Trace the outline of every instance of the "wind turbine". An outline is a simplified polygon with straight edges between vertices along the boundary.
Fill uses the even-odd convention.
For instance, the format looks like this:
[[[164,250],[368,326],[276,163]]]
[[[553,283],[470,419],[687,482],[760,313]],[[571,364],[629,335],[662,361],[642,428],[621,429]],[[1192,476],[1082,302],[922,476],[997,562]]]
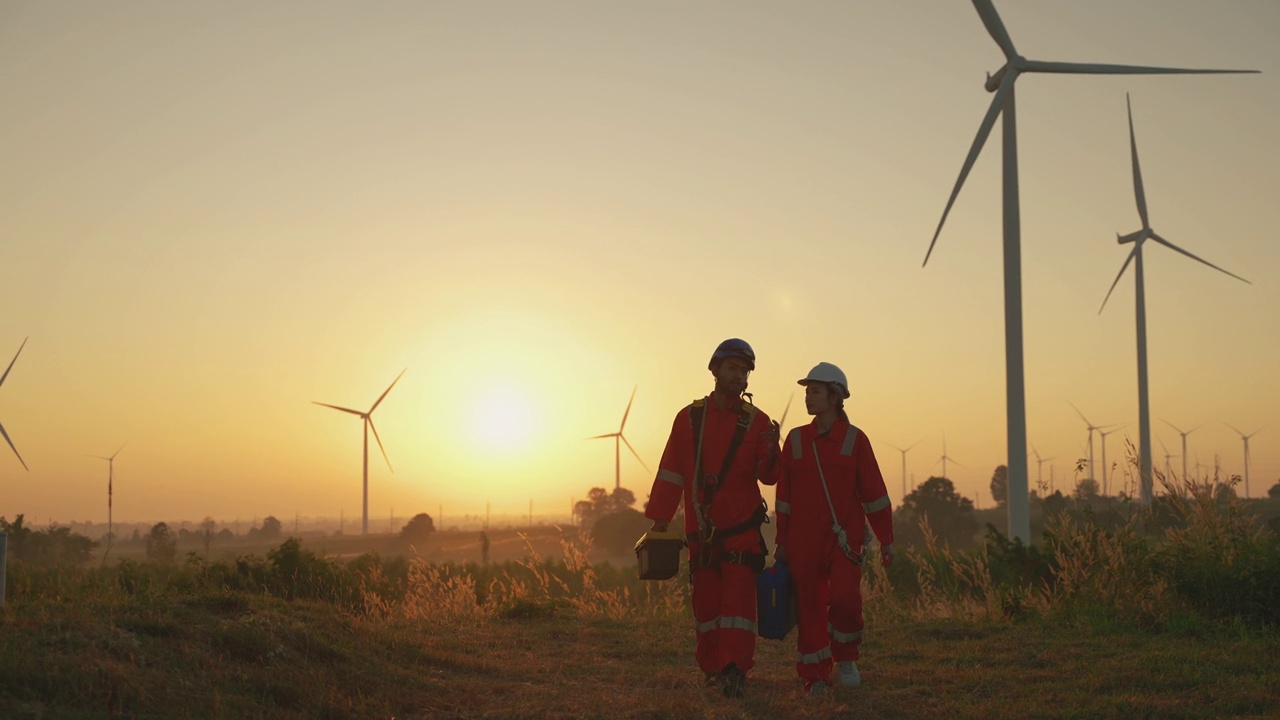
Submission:
[[[1068,402],[1086,424],[1088,431],[1088,448],[1089,478],[1096,480],[1095,469],[1094,470],[1093,434],[1095,430],[1101,432],[1104,428],[1116,427],[1112,425],[1094,426],[1074,404],[1069,401]],[[1104,465],[1105,463],[1105,454],[1104,456]]]
[[[1167,447],[1161,439],[1160,443],[1165,453],[1164,457],[1165,459],[1165,475],[1166,481],[1171,473],[1171,459],[1174,455],[1168,451]]]
[[[15,455],[23,466],[29,473],[29,468],[27,467],[7,433],[4,429],[2,424],[0,424],[0,435],[2,435],[13,451]],[[0,374],[0,387],[4,382],[25,345],[26,341],[30,338],[24,338],[23,342],[9,365],[2,376]]]
[[[921,440],[919,440],[907,448],[903,449],[891,444],[888,445],[898,451],[902,454],[902,486],[903,484],[902,498],[905,498],[907,494],[906,469],[906,453],[918,445]],[[944,444],[944,457],[945,455],[945,442]]]
[[[638,385],[633,388],[633,392],[626,408],[617,432],[594,436],[586,439],[615,438],[615,489],[620,489],[620,444],[625,444],[648,473],[649,470],[639,455],[626,439],[623,434],[623,430],[638,387]]]
[[[1250,497],[1249,484],[1249,470],[1250,462],[1249,439],[1261,431],[1262,427],[1252,433],[1247,435],[1231,425],[1223,423],[1242,437],[1244,448],[1244,472],[1245,494],[1246,499]]]
[[[1163,421],[1174,429],[1181,435],[1182,449],[1182,453],[1181,457],[1183,466],[1182,471],[1182,479],[1184,483],[1187,478],[1187,436],[1194,432],[1202,426],[1197,426],[1191,430],[1184,432],[1166,420]]]
[[[368,535],[368,438],[370,429],[373,429],[374,436],[388,466],[389,470],[394,473],[372,420],[371,416],[374,411],[387,395],[407,369],[405,368],[370,408],[367,412],[314,401],[315,404],[356,415],[362,419],[364,428],[363,443],[363,501],[362,534]]]
[[[945,435],[943,437],[943,453],[939,460],[942,464],[942,478],[950,479],[947,474],[946,465],[948,460],[961,467],[964,468],[965,466],[947,455]],[[938,465],[935,461],[934,466]]]
[[[1101,441],[1101,451],[1103,470],[1103,476],[1102,491],[1104,496],[1108,495],[1109,479],[1111,471],[1106,459],[1106,436],[1115,432],[1123,428],[1122,424],[1109,430],[1103,430],[1099,427],[1099,433]]]
[[[99,459],[108,461],[109,465],[108,494],[108,522],[109,526],[108,535],[108,545],[107,550],[103,553],[109,552],[114,539],[113,532],[113,521],[112,517],[113,507],[113,463],[114,459],[124,447],[124,443],[110,456],[91,456]]]
[[[1083,74],[1186,74],[1253,72],[1232,70],[1203,70],[1037,61],[1027,59],[1018,53],[991,0],[973,0],[974,6],[988,32],[1001,49],[1006,59],[1005,65],[993,75],[988,75],[985,85],[986,90],[995,94],[966,158],[926,254],[926,264],[952,206],[999,116],[1003,119],[1003,228],[1006,391],[1009,497],[1009,535],[1030,543],[1030,523],[1026,452],[1026,425],[1022,329],[1020,250],[1020,212],[1018,186],[1016,111],[1014,87],[1017,78],[1024,72]]]
[[[789,397],[783,413],[778,423],[780,433],[783,427],[791,405],[794,398],[794,391]]]
[[[1136,317],[1139,405],[1140,499],[1145,504],[1150,504],[1152,496],[1150,431],[1146,342],[1145,296],[1142,244],[1148,239],[1244,282],[1248,281],[1170,243],[1153,230],[1150,223],[1136,145],[1130,100],[1126,93],[1133,179],[1137,208],[1142,224],[1142,229],[1124,236],[1117,235],[1117,242],[1121,244],[1133,242],[1133,247],[1112,284],[1099,310],[1099,315],[1131,261],[1134,266],[1136,294],[1135,311]],[[1183,481],[1186,479],[1185,434],[1183,440]]]
[[[1044,487],[1042,477],[1042,469],[1043,463],[1053,460],[1053,457],[1047,458],[1042,458],[1038,452],[1038,451],[1033,444],[1032,449],[1037,461],[1037,485],[1042,488]],[[1052,479],[1052,465],[1051,467],[1051,481]]]

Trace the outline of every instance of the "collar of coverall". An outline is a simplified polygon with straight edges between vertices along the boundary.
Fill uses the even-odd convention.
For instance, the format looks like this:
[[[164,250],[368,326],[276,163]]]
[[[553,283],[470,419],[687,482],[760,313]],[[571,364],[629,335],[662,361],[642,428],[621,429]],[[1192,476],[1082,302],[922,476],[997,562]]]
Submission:
[[[833,423],[829,430],[825,433],[820,433],[817,428],[817,417],[815,416],[808,426],[812,429],[812,437],[821,440],[829,440],[835,442],[843,442],[846,429],[852,424],[843,418],[837,413]]]

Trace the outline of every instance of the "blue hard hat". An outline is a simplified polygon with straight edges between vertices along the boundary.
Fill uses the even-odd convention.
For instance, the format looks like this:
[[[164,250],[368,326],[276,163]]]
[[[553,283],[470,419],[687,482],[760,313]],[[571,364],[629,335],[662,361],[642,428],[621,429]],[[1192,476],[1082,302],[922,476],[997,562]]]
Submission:
[[[714,352],[709,363],[708,368],[712,370],[719,361],[732,357],[742,358],[748,362],[750,370],[755,370],[755,354],[751,347],[746,341],[736,338],[730,338],[720,343]]]

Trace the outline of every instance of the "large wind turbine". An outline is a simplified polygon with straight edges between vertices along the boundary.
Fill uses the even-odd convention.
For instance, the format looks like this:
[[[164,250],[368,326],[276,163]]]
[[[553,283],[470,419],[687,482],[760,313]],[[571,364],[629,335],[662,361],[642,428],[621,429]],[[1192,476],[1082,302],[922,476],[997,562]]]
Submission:
[[[1249,482],[1250,450],[1249,452],[1249,439],[1260,432],[1262,427],[1252,433],[1247,435],[1233,426],[1225,424],[1231,429],[1239,434],[1243,441],[1244,453],[1243,457],[1244,461],[1244,472],[1245,494],[1246,499],[1250,497]]]
[[[1135,308],[1137,343],[1139,405],[1140,499],[1146,505],[1152,500],[1151,456],[1146,343],[1145,298],[1142,245],[1148,239],[1244,282],[1248,281],[1176,246],[1164,239],[1151,228],[1140,169],[1132,117],[1131,103],[1126,95],[1131,153],[1132,172],[1137,209],[1142,223],[1142,229],[1124,236],[1117,235],[1118,244],[1133,243],[1133,247],[1112,284],[1099,310],[1099,315],[1131,261],[1134,266],[1136,294]],[[1186,437],[1183,433],[1183,481],[1186,481]]]
[[[1020,254],[1020,213],[1018,187],[1015,95],[1014,88],[1017,77],[1025,72],[1084,74],[1180,74],[1250,72],[1254,71],[1180,69],[1153,67],[1035,61],[1019,55],[991,0],[972,0],[985,27],[1006,58],[1006,64],[993,75],[989,75],[984,88],[995,94],[962,167],[925,257],[926,264],[952,206],[999,116],[1003,118],[1003,224],[1006,387],[1009,499],[1009,535],[1030,543],[1029,490],[1027,480],[1026,423],[1023,360]]]
[[[368,436],[371,428],[389,469],[394,472],[373,423],[371,416],[374,411],[387,395],[407,369],[405,368],[370,408],[367,412],[314,401],[315,404],[356,415],[362,418],[364,428],[363,443],[363,481],[362,534],[368,534]]]
[[[625,444],[648,473],[649,470],[639,455],[626,439],[623,434],[624,427],[638,387],[633,387],[633,392],[626,408],[617,432],[594,436],[586,439],[615,438],[615,489],[620,488],[620,444]]]
[[[907,494],[906,469],[906,454],[917,445],[919,444],[920,440],[919,440],[907,448],[903,449],[891,444],[889,446],[900,452],[902,456],[902,498],[905,498]],[[945,454],[945,447],[944,449],[944,456]]]
[[[1092,424],[1074,404],[1069,401],[1068,402],[1086,424],[1088,431],[1088,448],[1089,478],[1096,481],[1096,477],[1094,465],[1094,450],[1093,433],[1114,426],[1110,425],[1098,426]]]
[[[105,552],[109,552],[114,539],[113,532],[113,465],[114,459],[124,447],[123,443],[112,456],[91,456],[99,459],[108,461],[109,465],[108,492],[108,546]]]
[[[2,435],[13,451],[15,455],[23,466],[29,473],[29,470],[21,456],[1,424],[0,425],[0,435]],[[24,340],[14,357],[5,371],[3,375],[0,375],[0,387],[4,382],[25,345],[28,338],[24,338]]]

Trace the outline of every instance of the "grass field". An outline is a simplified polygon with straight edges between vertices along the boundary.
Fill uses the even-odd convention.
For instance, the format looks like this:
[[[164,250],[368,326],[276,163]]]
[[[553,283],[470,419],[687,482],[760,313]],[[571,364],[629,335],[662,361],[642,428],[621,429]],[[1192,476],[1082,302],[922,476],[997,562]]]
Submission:
[[[293,540],[224,558],[191,556],[168,567],[126,558],[82,568],[8,568],[9,603],[0,614],[0,718],[791,718],[1280,718],[1280,543],[1254,519],[1193,492],[1152,512],[1102,524],[1089,514],[1057,518],[1045,543],[1029,549],[993,536],[982,549],[961,553],[930,546],[904,553],[889,574],[872,566],[866,585],[868,632],[861,664],[865,685],[816,701],[803,696],[794,669],[794,641],[760,641],[745,700],[734,701],[703,687],[692,658],[693,632],[684,580],[642,583],[626,558],[601,563],[574,536],[549,529],[533,538],[491,536],[491,564],[474,563],[470,536],[439,533],[417,559]]]

